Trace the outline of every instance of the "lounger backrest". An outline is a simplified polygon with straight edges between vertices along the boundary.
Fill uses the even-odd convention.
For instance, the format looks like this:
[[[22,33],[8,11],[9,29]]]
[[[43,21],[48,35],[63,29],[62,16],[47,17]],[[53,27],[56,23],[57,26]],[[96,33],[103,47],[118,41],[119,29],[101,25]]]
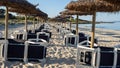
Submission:
[[[91,37],[83,36],[85,37],[79,37],[79,43],[84,41],[87,40],[91,41]],[[97,45],[98,41],[95,37],[94,41]]]
[[[31,61],[37,61],[42,60],[46,58],[46,49],[47,49],[44,45],[36,44],[28,44],[31,42],[27,41],[25,43],[26,46],[25,47],[26,50],[24,56],[25,54],[24,61],[28,61],[26,60]]]
[[[79,43],[84,41],[88,39],[87,38],[86,36],[84,37],[79,37]]]
[[[29,58],[34,59],[41,59],[46,58],[46,54],[45,54],[46,52],[46,48],[43,46],[39,46],[32,45],[28,46],[28,59],[31,59]]]
[[[83,33],[78,33],[79,37],[85,37],[85,34]]]
[[[22,34],[17,34],[17,38],[15,39],[23,40],[23,36],[25,35]]]
[[[37,32],[41,32],[41,30],[37,29],[35,31],[35,35]]]
[[[38,33],[37,34],[37,39],[43,39],[47,41],[48,43],[49,41],[49,34],[44,32],[40,32]]]
[[[43,30],[43,32],[49,33],[49,37],[51,38],[52,33],[51,32],[47,30]]]
[[[94,41],[97,45],[98,43],[98,39],[96,38],[95,37]],[[91,41],[91,37],[89,37],[89,41]]]
[[[39,27],[39,31],[40,30],[44,29],[44,25],[42,25]]]
[[[8,43],[11,44],[24,44],[24,41],[21,41],[13,39],[8,39]]]
[[[24,55],[25,45],[12,44],[8,44],[7,56],[7,60],[12,61],[21,61],[19,60],[23,61],[24,57]]]
[[[68,43],[70,43],[74,45],[75,43],[75,37],[70,37],[72,38],[68,38]]]
[[[36,39],[37,37],[37,35],[35,34],[27,34],[27,39]]]
[[[39,35],[39,39],[43,39],[47,41],[48,43],[49,41],[49,37],[45,35]]]
[[[113,66],[114,60],[114,48],[110,47],[99,47],[100,49],[100,64],[98,65],[103,66]]]
[[[76,46],[77,45],[78,39],[76,35],[70,34],[72,35],[68,34],[64,36],[66,37],[64,39],[65,45],[70,46],[68,45]]]
[[[118,68],[120,68],[120,49],[118,49],[117,54],[117,65],[116,63],[117,67]]]
[[[76,34],[76,30],[72,30],[72,33],[75,34]]]
[[[33,30],[28,30],[28,34],[35,34],[35,31]]]

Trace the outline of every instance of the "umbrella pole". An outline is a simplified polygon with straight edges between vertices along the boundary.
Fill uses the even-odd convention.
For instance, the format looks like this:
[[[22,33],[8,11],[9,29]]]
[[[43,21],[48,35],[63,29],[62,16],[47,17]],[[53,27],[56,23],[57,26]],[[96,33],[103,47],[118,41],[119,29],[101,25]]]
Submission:
[[[25,30],[27,33],[27,15],[25,15]]]
[[[39,18],[37,16],[37,23],[39,27]]]
[[[33,17],[33,29],[35,32],[35,19]]]
[[[95,31],[95,26],[96,16],[96,12],[93,13],[92,24],[92,32],[91,36],[92,34],[91,39],[91,44],[90,48],[93,48],[94,44]]]
[[[79,16],[77,14],[76,26],[76,35],[78,35],[78,20]]]
[[[8,15],[9,17],[8,12],[8,7],[6,5],[5,17],[5,40],[9,39],[8,38]],[[4,51],[4,60],[7,60],[7,50],[8,46],[6,45],[5,44]]]
[[[71,31],[71,26],[72,18],[70,16],[70,29]]]
[[[5,40],[9,39],[8,38],[8,7],[6,6],[5,19]]]

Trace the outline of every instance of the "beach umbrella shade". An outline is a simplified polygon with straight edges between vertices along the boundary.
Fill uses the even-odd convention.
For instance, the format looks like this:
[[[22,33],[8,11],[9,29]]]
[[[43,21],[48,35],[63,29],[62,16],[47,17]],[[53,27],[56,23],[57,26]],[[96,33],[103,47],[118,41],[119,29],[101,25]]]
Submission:
[[[120,0],[101,0],[104,1],[108,2],[116,6],[120,6]]]
[[[79,20],[78,16],[81,15],[79,16],[84,15],[92,15],[94,13],[90,12],[84,12],[71,10],[66,10],[62,12],[60,12],[60,14],[67,15],[76,15],[76,19],[77,17],[76,22],[76,35],[78,35],[78,20],[79,22],[78,18]],[[70,22],[70,26],[71,28],[71,24]]]
[[[36,17],[40,17],[42,19],[47,19],[47,14],[43,12],[37,8],[36,10],[36,8],[32,8],[33,11],[28,12],[30,11],[29,10],[25,10],[13,8],[9,8],[9,11],[12,12],[16,12],[22,14],[26,15],[25,16],[25,29],[27,32],[27,15],[30,15]],[[34,23],[34,25],[35,25],[35,24]]]
[[[111,4],[104,1],[92,0],[80,0],[78,1],[74,1],[70,3],[66,6],[66,9],[78,11],[89,12],[93,12],[93,16],[92,20],[93,18],[92,23],[92,32],[91,45],[90,47],[92,48],[94,44],[95,28],[96,14],[96,12],[118,12],[120,9],[120,7],[116,7]]]
[[[5,20],[5,39],[9,38],[8,37],[8,9],[9,7],[14,8],[19,8],[23,10],[24,10],[26,7],[28,11],[29,8],[29,10],[34,7],[34,6],[30,4],[30,3],[25,0],[0,0],[0,6],[5,6],[6,7]]]
[[[67,23],[65,23],[70,21],[69,18],[73,17],[71,15],[67,15],[63,14],[65,15],[62,14],[61,13],[60,11],[60,15],[61,14],[59,17],[62,18],[63,22],[63,23],[67,29]]]

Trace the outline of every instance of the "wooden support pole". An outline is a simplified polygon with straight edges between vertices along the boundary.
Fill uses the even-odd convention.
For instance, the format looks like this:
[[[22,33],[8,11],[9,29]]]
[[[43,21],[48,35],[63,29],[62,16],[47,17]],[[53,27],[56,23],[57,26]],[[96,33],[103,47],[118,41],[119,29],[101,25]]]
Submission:
[[[25,15],[25,30],[27,33],[27,15]]]
[[[96,12],[93,13],[92,24],[92,30],[91,34],[92,32],[91,37],[91,44],[90,48],[93,48],[94,44],[95,32],[95,26],[96,16]]]
[[[78,35],[78,22],[79,16],[77,14],[76,26],[76,35]]]
[[[72,16],[70,18],[70,31],[71,29],[71,28]]]
[[[35,19],[33,17],[33,29],[35,32]]]
[[[5,40],[9,39],[8,38],[8,7],[6,5],[5,17]]]

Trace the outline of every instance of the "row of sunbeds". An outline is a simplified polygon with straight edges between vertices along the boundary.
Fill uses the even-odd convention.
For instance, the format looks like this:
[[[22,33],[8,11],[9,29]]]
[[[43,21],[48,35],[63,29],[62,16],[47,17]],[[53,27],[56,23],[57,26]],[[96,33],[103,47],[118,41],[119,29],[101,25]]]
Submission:
[[[28,30],[27,32],[23,31],[17,31],[12,34],[11,33],[11,38],[8,38],[6,41],[4,38],[0,38],[0,59],[3,59],[0,61],[21,61],[27,63],[30,61],[34,62],[39,61],[44,62],[45,64],[46,59],[47,45],[49,45],[49,41],[51,37],[52,33],[50,31],[50,25],[46,24],[42,24],[38,29],[34,30]]]
[[[76,68],[120,68],[120,48],[116,48],[119,46],[115,47],[112,47],[98,46],[98,40],[96,37],[94,40],[95,42],[93,48],[90,48],[91,41],[91,37],[90,36],[83,33],[79,32],[77,36],[76,33],[76,31],[72,29],[71,31],[69,28],[68,28],[56,26],[57,30],[59,33],[59,34],[63,36],[64,40],[64,45],[69,46],[73,46],[77,48],[77,55],[76,64]]]

